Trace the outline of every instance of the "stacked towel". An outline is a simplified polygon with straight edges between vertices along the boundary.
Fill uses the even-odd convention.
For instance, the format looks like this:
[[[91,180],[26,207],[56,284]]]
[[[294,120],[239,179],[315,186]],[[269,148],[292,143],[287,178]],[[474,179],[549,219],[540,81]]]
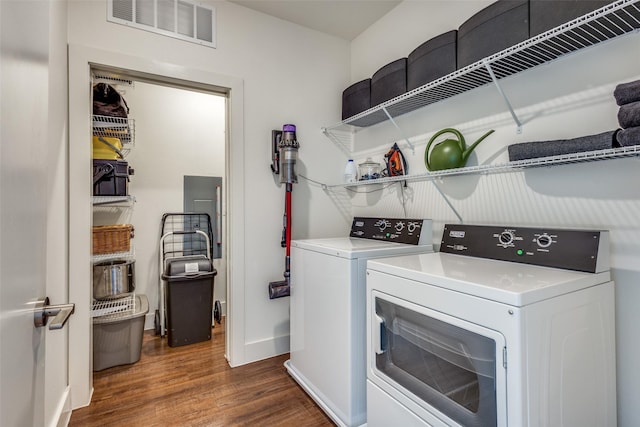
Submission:
[[[616,100],[617,105],[622,106],[620,105],[628,104],[633,102],[640,101],[640,80],[624,83],[617,85],[614,91],[614,97]]]
[[[615,137],[617,131],[608,131],[603,133],[564,140],[558,140],[531,142],[515,144],[508,146],[509,160],[513,161],[552,156],[599,150],[612,148]]]
[[[617,133],[616,137],[617,145],[622,146],[627,146],[640,145],[640,80],[634,81],[617,85],[614,91],[614,97],[617,103],[620,107],[618,113],[618,122],[622,129]]]
[[[633,128],[623,129],[619,130],[616,136],[617,141],[620,146],[631,146],[640,144],[640,127],[631,127]]]
[[[620,125],[623,129],[628,128],[640,126],[640,101],[630,103],[621,105],[618,112],[618,121]]]

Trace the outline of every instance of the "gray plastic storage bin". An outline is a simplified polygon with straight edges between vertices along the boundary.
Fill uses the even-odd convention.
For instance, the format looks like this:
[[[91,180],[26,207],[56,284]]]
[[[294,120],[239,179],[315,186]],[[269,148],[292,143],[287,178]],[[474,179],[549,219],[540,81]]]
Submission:
[[[167,283],[166,292],[168,344],[173,347],[195,343],[211,339],[213,304],[213,294],[214,278],[217,273],[209,259],[203,256],[193,256],[171,259],[167,260],[165,272],[162,277]]]
[[[135,295],[135,310],[131,312],[117,313],[93,318],[93,371],[100,371],[115,366],[135,363],[140,359],[145,318],[149,310],[148,300],[145,294]]]
[[[446,75],[456,71],[456,49],[457,31],[453,30],[435,37],[425,42],[410,53],[407,59],[407,91],[410,91]]]
[[[371,107],[371,79],[369,78],[353,84],[344,90],[342,96],[342,120],[346,119],[367,110]]]
[[[407,91],[407,58],[401,58],[384,66],[374,73],[371,79],[371,105],[376,106],[386,101],[403,94]]]
[[[457,69],[463,68],[481,59],[515,45],[529,38],[529,0],[523,0],[513,1],[509,0],[499,0],[474,15],[462,24],[458,29],[457,50]]]

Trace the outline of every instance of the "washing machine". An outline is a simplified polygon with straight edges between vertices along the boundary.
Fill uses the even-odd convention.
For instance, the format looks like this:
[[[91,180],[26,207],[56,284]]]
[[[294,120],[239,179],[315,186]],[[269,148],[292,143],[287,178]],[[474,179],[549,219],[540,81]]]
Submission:
[[[605,231],[462,225],[445,225],[440,252],[374,260],[367,264],[367,391],[368,426],[516,426],[520,427],[593,426],[616,426],[616,391],[614,286],[609,270],[609,234]]]
[[[432,220],[356,217],[353,221],[349,237],[297,240],[292,241],[291,256],[290,297],[290,359],[284,363],[289,373],[338,426],[358,426],[366,423],[366,373],[365,274],[367,261],[375,258],[432,252]]]

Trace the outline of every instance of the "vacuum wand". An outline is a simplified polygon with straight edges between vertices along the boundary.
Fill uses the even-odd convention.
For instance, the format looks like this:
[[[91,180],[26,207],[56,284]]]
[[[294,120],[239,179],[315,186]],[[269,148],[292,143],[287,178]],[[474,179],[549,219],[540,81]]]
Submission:
[[[283,128],[279,141],[278,146],[280,152],[279,159],[281,164],[279,168],[272,168],[274,174],[280,172],[280,182],[286,184],[285,203],[285,208],[283,224],[283,242],[280,243],[285,247],[285,265],[284,280],[269,283],[269,298],[273,299],[288,296],[290,295],[290,258],[291,236],[291,212],[292,208],[291,200],[293,183],[297,183],[297,176],[295,172],[295,166],[299,144],[296,139],[296,130],[295,125],[285,124]]]

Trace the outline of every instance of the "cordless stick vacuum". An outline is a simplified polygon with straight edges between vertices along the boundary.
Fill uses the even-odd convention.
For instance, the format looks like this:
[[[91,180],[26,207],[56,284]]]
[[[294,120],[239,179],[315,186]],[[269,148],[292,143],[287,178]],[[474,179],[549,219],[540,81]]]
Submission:
[[[295,125],[289,124],[285,124],[282,131],[273,131],[272,138],[272,162],[271,169],[274,174],[280,174],[280,183],[286,183],[285,204],[285,208],[283,220],[283,230],[281,246],[286,248],[285,255],[285,265],[284,280],[271,282],[269,284],[269,298],[273,299],[288,296],[290,295],[290,257],[291,235],[291,199],[293,184],[298,182],[295,170],[295,166],[299,144],[296,139],[296,129]]]

